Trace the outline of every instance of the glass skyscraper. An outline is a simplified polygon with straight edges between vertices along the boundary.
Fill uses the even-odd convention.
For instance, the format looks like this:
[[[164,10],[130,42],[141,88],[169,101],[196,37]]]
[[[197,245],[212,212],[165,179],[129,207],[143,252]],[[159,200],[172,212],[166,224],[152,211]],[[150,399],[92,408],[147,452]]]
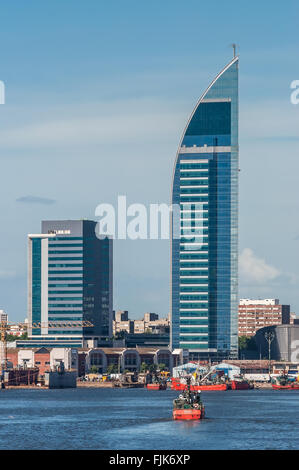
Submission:
[[[172,203],[180,206],[179,217],[172,217],[171,266],[171,311],[172,315],[171,338],[171,347],[187,349],[192,358],[237,357],[238,351],[238,169],[238,57],[234,57],[232,61],[219,73],[206,90],[195,107],[184,131],[177,154],[174,169],[172,191]]]
[[[112,239],[98,239],[95,233],[96,222],[88,220],[67,220],[65,221],[42,221],[42,233],[28,235],[29,251],[28,294],[28,318],[29,324],[42,324],[41,328],[28,328],[29,337],[31,341],[40,345],[74,347],[83,345],[83,339],[96,339],[103,340],[112,336]],[[93,323],[93,327],[88,328],[75,325],[74,329],[69,328],[70,322],[76,321]]]

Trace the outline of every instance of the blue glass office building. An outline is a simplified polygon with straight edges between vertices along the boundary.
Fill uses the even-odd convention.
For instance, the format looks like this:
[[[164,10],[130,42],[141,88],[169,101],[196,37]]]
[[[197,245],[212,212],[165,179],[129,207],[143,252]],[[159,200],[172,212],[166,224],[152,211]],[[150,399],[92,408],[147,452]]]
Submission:
[[[97,339],[101,341],[112,336],[112,239],[97,239],[95,232],[96,222],[87,220],[68,220],[64,221],[42,221],[42,233],[28,235],[29,252],[28,293],[28,323],[42,323],[42,328],[29,328],[29,337],[32,344],[52,346],[71,347],[82,346],[85,339]],[[69,324],[74,321],[89,321],[94,325],[90,328],[77,327],[70,329]],[[54,326],[56,321],[58,326]],[[51,327],[46,326],[50,323]]]
[[[172,192],[172,203],[180,206],[179,217],[172,218],[171,265],[171,309],[172,315],[171,342],[172,348],[188,349],[192,358],[237,357],[238,347],[238,165],[238,57],[237,56],[217,75],[202,96],[193,111],[185,129],[177,154],[174,168]]]

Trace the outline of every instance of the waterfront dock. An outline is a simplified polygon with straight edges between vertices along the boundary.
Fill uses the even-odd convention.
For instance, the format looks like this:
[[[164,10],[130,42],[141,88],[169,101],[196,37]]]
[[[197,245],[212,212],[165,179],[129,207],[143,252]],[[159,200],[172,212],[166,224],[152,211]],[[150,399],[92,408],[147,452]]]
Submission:
[[[126,388],[124,389],[131,388],[144,388],[144,384],[142,383],[119,383],[107,381],[100,382],[96,381],[97,382],[87,381],[77,381],[77,387],[82,388]]]

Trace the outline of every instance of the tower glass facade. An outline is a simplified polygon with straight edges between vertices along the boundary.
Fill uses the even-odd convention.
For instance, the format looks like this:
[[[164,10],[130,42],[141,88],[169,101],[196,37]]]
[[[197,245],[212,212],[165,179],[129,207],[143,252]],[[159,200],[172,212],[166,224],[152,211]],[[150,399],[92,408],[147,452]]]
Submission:
[[[81,346],[84,338],[109,338],[112,334],[112,239],[97,239],[95,232],[96,223],[88,220],[79,221],[42,221],[42,234],[28,235],[29,245],[29,278],[28,314],[29,324],[42,323],[41,328],[29,328],[29,337],[36,340],[47,341],[47,345],[61,343],[67,346]],[[93,327],[76,326],[70,329],[67,322],[88,321],[92,323]]]
[[[180,216],[172,218],[171,289],[171,310],[172,314],[171,339],[171,347],[187,349],[195,357],[237,357],[238,347],[238,165],[238,57],[235,57],[218,75],[199,100],[187,124],[177,153],[173,176],[172,203],[180,206]]]

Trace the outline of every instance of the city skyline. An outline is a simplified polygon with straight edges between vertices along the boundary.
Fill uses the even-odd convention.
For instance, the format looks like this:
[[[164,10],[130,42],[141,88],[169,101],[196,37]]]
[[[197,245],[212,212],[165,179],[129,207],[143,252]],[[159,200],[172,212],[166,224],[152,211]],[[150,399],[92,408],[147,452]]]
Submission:
[[[297,77],[295,36],[297,4],[292,1],[292,15],[286,10],[273,11],[272,21],[264,23],[268,7],[254,1],[246,12],[236,1],[229,10],[219,1],[216,14],[214,6],[188,2],[193,13],[182,23],[183,5],[173,1],[170,7],[153,2],[148,8],[137,3],[128,11],[120,4],[116,12],[112,5],[98,6],[83,10],[75,0],[72,10],[55,2],[43,8],[31,2],[13,12],[10,5],[1,6],[3,25],[0,33],[1,43],[11,45],[3,48],[0,78],[5,83],[6,101],[0,108],[0,156],[2,164],[1,203],[2,223],[0,255],[0,305],[14,321],[26,317],[27,275],[26,235],[39,230],[40,219],[93,218],[96,206],[102,202],[114,202],[118,194],[127,194],[128,201],[169,203],[170,175],[180,133],[200,90],[204,89],[232,52],[230,45],[234,40],[238,44],[242,63],[240,79],[241,98],[240,157],[240,297],[279,297],[283,303],[290,303],[294,312],[298,311],[299,265],[297,203],[293,193],[296,186],[299,107],[290,102],[290,85]],[[117,241],[115,245],[115,308],[128,309],[134,318],[141,311],[169,312],[169,246],[167,241]],[[213,41],[209,43],[209,24],[206,17],[213,18]],[[35,20],[46,7],[47,14],[41,23]],[[155,35],[150,27],[154,21]],[[256,32],[252,36],[252,23]],[[54,14],[59,5],[59,15]]]

